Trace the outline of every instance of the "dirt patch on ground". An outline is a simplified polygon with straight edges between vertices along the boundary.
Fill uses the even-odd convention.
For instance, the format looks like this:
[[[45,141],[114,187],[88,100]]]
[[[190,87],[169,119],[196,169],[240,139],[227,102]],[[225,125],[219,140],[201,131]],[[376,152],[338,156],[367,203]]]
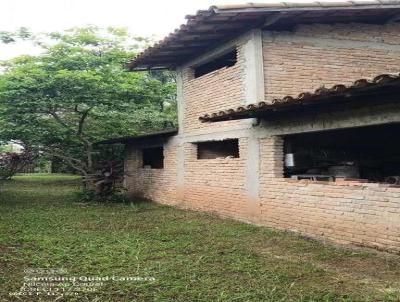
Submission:
[[[0,254],[3,254],[12,252],[16,251],[17,247],[16,246],[12,246],[0,245]]]

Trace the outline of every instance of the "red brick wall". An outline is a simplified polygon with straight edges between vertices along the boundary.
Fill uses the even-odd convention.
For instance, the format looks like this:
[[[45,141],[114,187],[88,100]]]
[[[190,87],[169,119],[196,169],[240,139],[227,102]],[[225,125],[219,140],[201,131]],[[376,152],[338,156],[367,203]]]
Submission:
[[[313,237],[329,239],[338,243],[357,245],[398,252],[400,251],[400,188],[391,187],[387,185],[369,183],[365,184],[353,183],[334,183],[303,181],[298,181],[282,178],[283,164],[283,140],[278,137],[260,139],[261,163],[260,182],[261,219],[263,224],[274,227],[296,231]]]
[[[177,159],[178,145],[170,143],[166,144],[164,150],[164,169],[142,168],[142,155],[140,147],[128,147],[125,165],[126,181],[126,187],[131,195],[167,204],[175,204],[187,208],[217,213],[225,216],[238,218],[246,220],[249,209],[246,203],[248,199],[244,186],[245,182],[245,164],[247,156],[247,139],[243,138],[239,140],[239,158],[197,159],[197,145],[193,143],[184,143],[185,160],[184,167],[184,187],[179,187],[177,181],[178,166]]]
[[[242,133],[239,138],[241,158],[225,159],[197,160],[195,143],[198,132],[210,133],[225,132],[235,128],[248,127],[248,121],[233,121],[214,124],[201,124],[197,118],[203,114],[244,104],[244,86],[243,79],[244,65],[243,46],[238,45],[238,63],[233,67],[222,69],[195,79],[190,68],[183,69],[184,125],[179,139],[184,140],[184,164],[179,164],[178,145],[173,138],[165,147],[165,168],[161,170],[142,170],[140,152],[131,149],[126,162],[128,176],[126,182],[130,192],[159,202],[173,204],[192,209],[214,212],[223,215],[284,229],[294,230],[310,236],[329,239],[341,243],[348,243],[395,251],[400,251],[400,189],[376,184],[337,184],[294,182],[283,178],[283,143],[278,137],[260,139],[260,156],[259,201],[249,198],[245,187],[248,138]],[[399,40],[399,25],[378,26],[374,25],[358,25],[346,26],[341,24],[332,26],[323,25],[301,26],[293,33],[275,33],[274,39],[267,35],[263,38],[266,94],[268,100],[315,89],[322,85],[329,86],[341,83],[348,84],[362,77],[371,77],[381,73],[399,72],[400,51],[396,50]],[[178,186],[178,168],[184,166],[184,182]],[[296,37],[291,43],[286,40],[291,36]],[[330,46],[337,39],[337,47]],[[250,209],[250,204],[259,208]],[[235,138],[234,132],[230,138]]]
[[[185,144],[185,174],[184,197],[184,206],[191,208],[218,213],[227,216],[245,219],[247,217],[246,192],[244,187],[245,181],[245,166],[247,155],[247,139],[239,139],[239,158],[197,159],[197,145],[190,143]]]
[[[326,39],[328,38],[341,40],[345,40],[369,42],[373,42],[397,45],[400,44],[400,23],[392,23],[384,25],[363,24],[357,23],[352,24],[339,24],[329,25],[325,24],[303,25],[298,26],[296,33],[302,36],[318,37]]]
[[[338,24],[336,25],[315,25],[301,26],[292,33],[275,33],[274,36],[265,35],[263,39],[264,66],[266,94],[266,98],[269,102],[274,98],[280,98],[287,95],[296,96],[300,93],[313,91],[321,86],[330,87],[337,84],[349,84],[360,78],[370,78],[380,74],[400,71],[400,49],[392,48],[391,44],[399,45],[400,39],[399,35],[400,25],[398,24],[384,26],[356,24],[348,25]]]
[[[177,198],[176,192],[177,182],[177,146],[170,141],[170,142],[164,145],[164,169],[157,169],[143,168],[141,147],[129,146],[126,153],[125,168],[126,177],[125,178],[126,186],[129,194],[164,203],[175,203]]]
[[[222,109],[226,109],[239,106],[244,104],[243,70],[244,66],[243,46],[240,43],[237,47],[237,62],[234,66],[217,70],[197,78],[194,78],[194,73],[192,68],[188,67],[183,70],[183,85],[184,115],[183,132],[188,133],[193,132],[198,130],[215,131],[216,127],[220,128],[228,128],[236,124],[243,124],[242,121],[227,122],[219,123],[218,125],[199,122],[199,117],[207,113],[217,112]]]

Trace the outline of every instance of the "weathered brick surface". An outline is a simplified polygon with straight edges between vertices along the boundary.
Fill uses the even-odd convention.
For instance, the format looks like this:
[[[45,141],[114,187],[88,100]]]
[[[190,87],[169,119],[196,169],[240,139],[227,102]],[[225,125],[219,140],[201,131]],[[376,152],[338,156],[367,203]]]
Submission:
[[[126,183],[130,193],[161,202],[197,210],[213,212],[223,215],[279,228],[297,231],[310,236],[327,239],[340,243],[353,244],[400,252],[400,189],[377,184],[335,183],[330,184],[283,179],[283,141],[278,137],[260,138],[259,187],[259,199],[250,198],[246,188],[246,173],[253,173],[247,167],[248,137],[242,133],[239,138],[240,158],[197,160],[196,156],[195,135],[199,133],[221,133],[230,129],[248,128],[248,121],[235,121],[212,124],[201,124],[197,118],[206,113],[244,105],[244,84],[243,77],[245,60],[242,45],[238,44],[238,63],[233,67],[222,69],[195,79],[190,68],[183,69],[184,123],[180,139],[186,139],[181,154],[174,138],[165,145],[165,168],[161,170],[142,169],[140,146],[130,148],[126,161],[127,173]],[[348,84],[362,77],[371,77],[382,73],[399,72],[400,54],[396,47],[400,43],[399,24],[381,26],[375,25],[306,25],[298,27],[295,32],[266,35],[263,40],[266,100],[316,89],[322,85]],[[178,170],[183,168],[183,183],[178,182]],[[291,42],[286,39],[291,36],[296,37]],[[178,160],[179,154],[185,157]]]
[[[296,96],[300,93],[313,91],[321,86],[330,87],[337,84],[349,84],[361,78],[370,78],[380,74],[400,71],[400,49],[394,49],[388,45],[386,49],[385,44],[400,44],[399,32],[400,28],[399,24],[386,26],[353,24],[352,26],[340,24],[336,25],[322,25],[302,26],[296,31],[288,36],[284,33],[276,33],[273,37],[266,35],[263,40],[266,100],[270,101],[275,98],[280,98],[287,95]],[[326,39],[334,39],[338,42],[333,45],[327,43]],[[357,45],[356,42],[375,42],[368,45]],[[347,41],[353,41],[354,45],[343,44]],[[296,37],[291,41],[287,41],[291,37]],[[308,37],[313,37],[311,41]]]
[[[352,24],[337,24],[331,25],[325,24],[303,25],[298,26],[296,33],[301,36],[306,36],[318,38],[343,40],[365,42],[372,42],[396,45],[400,44],[400,23],[389,23],[385,25],[362,24],[358,23],[354,23]]]
[[[248,198],[244,188],[245,178],[245,160],[247,156],[247,139],[243,138],[239,140],[239,158],[197,159],[197,149],[194,143],[184,143],[185,162],[184,167],[184,184],[180,188],[177,183],[177,144],[167,143],[164,149],[164,169],[148,169],[142,168],[142,155],[139,147],[128,147],[125,165],[126,181],[126,187],[131,195],[148,199],[167,204],[171,204],[186,208],[217,213],[224,216],[248,220]]]
[[[240,158],[197,159],[196,144],[187,143],[185,146],[185,174],[184,197],[184,206],[200,210],[215,212],[227,216],[246,219],[247,207],[246,203],[247,199],[246,192],[244,187],[245,181],[245,162],[247,150],[247,139],[239,139],[239,150]]]
[[[143,168],[142,155],[140,148],[133,146],[128,147],[126,154],[125,167],[125,185],[129,194],[164,203],[172,203],[176,202],[177,172],[177,146],[171,142],[164,145],[164,169],[157,169]]]
[[[372,247],[383,250],[400,251],[400,188],[395,188],[387,185],[368,183],[340,182],[334,183],[305,181],[298,181],[282,178],[283,157],[282,152],[282,139],[278,137],[261,139],[260,144],[261,153],[260,194],[262,224],[284,229],[288,229],[319,238],[325,238],[340,243]]]
[[[192,133],[200,130],[207,131],[215,131],[216,128],[221,129],[228,128],[234,125],[243,124],[243,121],[224,122],[214,125],[199,122],[199,117],[205,113],[212,112],[217,112],[220,110],[239,106],[244,104],[243,70],[245,62],[242,45],[238,45],[237,50],[237,62],[234,66],[218,70],[194,79],[194,73],[192,68],[188,67],[183,70],[183,87],[184,109],[184,118],[183,133]]]

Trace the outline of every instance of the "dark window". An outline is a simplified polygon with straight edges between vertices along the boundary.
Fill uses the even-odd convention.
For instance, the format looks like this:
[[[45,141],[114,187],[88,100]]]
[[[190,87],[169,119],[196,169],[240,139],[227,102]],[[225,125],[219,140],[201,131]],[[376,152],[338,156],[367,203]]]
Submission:
[[[156,147],[154,148],[147,148],[142,150],[143,160],[143,167],[149,167],[153,169],[162,169],[164,166],[164,162],[163,147]]]
[[[228,157],[239,158],[239,146],[238,139],[232,139],[228,140],[218,141],[213,141],[197,143],[197,159],[207,159],[226,158]]]
[[[400,184],[400,142],[399,138],[400,128],[400,124],[389,124],[387,125],[364,127],[289,135],[285,139],[285,173],[287,177],[314,179],[319,180],[321,178],[329,180],[339,180],[344,179],[356,181],[368,181],[392,183]]]
[[[220,69],[224,67],[230,67],[235,65],[237,61],[237,55],[236,50],[233,50],[206,63],[203,64],[196,67],[194,67],[194,77],[196,78],[214,71]]]

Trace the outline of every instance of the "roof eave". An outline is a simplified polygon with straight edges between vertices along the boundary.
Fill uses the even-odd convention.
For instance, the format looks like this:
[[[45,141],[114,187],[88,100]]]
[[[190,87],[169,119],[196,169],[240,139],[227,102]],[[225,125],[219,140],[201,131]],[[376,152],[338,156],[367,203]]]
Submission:
[[[134,136],[130,136],[111,139],[100,141],[95,144],[97,145],[101,145],[122,144],[128,144],[146,139],[167,138],[174,135],[178,134],[178,129],[171,129],[167,130],[149,133]]]
[[[226,32],[221,32],[221,25],[224,20],[229,20],[228,25],[236,21],[237,26],[241,26],[247,30],[258,27],[274,30],[283,26],[292,26],[298,22],[296,15],[311,12],[318,14],[325,11],[329,15],[335,11],[353,11],[356,16],[358,11],[378,11],[383,8],[386,12],[381,15],[395,13],[400,14],[400,0],[374,0],[369,2],[363,1],[294,3],[285,2],[281,3],[233,5],[221,5],[213,6],[206,10],[199,11],[194,15],[186,16],[187,22],[161,41],[143,51],[126,65],[127,70],[165,69],[173,69],[188,62],[197,55],[219,44],[226,38],[232,39],[242,33],[237,29]],[[358,18],[367,23],[363,18],[374,20],[368,12]],[[207,26],[215,27],[211,33]],[[290,18],[294,18],[292,22],[286,23]],[[264,22],[258,24],[262,17]],[[340,16],[343,20],[347,16]],[[268,18],[273,20],[268,23]],[[267,20],[268,26],[264,25]],[[310,20],[302,20],[308,22]]]
[[[399,7],[399,1],[384,1],[349,1],[327,2],[319,2],[293,3],[289,2],[273,3],[254,3],[230,5],[217,5],[211,7],[215,13],[222,13],[227,12],[232,13],[257,11],[258,12],[289,11],[316,11],[347,9],[370,9]]]

